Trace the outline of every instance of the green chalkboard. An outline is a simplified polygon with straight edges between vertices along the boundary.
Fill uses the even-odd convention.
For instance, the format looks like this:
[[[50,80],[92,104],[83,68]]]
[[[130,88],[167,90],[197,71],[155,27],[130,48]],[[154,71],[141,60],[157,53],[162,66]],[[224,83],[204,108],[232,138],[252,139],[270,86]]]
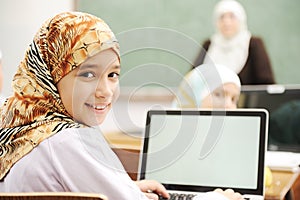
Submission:
[[[212,24],[212,10],[217,1],[215,0],[174,0],[170,1],[164,0],[114,0],[110,1],[98,0],[78,0],[76,6],[78,11],[88,12],[101,18],[108,23],[120,42],[121,48],[122,70],[121,85],[126,86],[156,85],[177,86],[181,78],[189,69],[201,47],[202,42],[214,32],[214,28]],[[300,83],[299,75],[300,69],[300,49],[300,1],[298,0],[245,0],[240,2],[244,5],[248,18],[248,26],[252,34],[262,38],[269,54],[277,82],[284,84],[296,84]]]

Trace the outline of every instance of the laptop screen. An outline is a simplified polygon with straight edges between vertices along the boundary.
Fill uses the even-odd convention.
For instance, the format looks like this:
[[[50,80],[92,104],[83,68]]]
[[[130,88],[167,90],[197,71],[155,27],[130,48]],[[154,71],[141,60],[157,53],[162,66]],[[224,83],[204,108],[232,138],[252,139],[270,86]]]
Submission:
[[[241,193],[254,194],[262,194],[263,188],[263,176],[265,143],[266,123],[267,113],[263,110],[258,111],[242,110],[237,110],[228,111],[188,110],[181,111],[177,110],[162,111],[164,110],[148,111],[141,167],[141,179],[154,179],[164,184],[167,189],[194,191],[210,191],[216,188],[232,188]]]

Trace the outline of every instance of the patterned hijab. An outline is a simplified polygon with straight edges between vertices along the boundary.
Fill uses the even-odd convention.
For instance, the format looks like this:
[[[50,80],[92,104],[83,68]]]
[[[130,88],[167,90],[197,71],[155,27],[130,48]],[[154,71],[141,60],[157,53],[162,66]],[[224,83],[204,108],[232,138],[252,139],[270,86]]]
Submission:
[[[3,179],[13,165],[41,142],[47,138],[64,129],[74,127],[84,127],[85,125],[76,123],[65,109],[60,98],[56,85],[62,78],[77,67],[89,57],[105,49],[112,48],[119,56],[119,45],[108,25],[102,20],[89,14],[77,12],[65,12],[57,15],[44,23],[35,36],[33,41],[26,52],[24,60],[21,62],[15,75],[12,84],[14,95],[7,100],[1,109],[0,116],[1,120],[0,125],[0,179]]]

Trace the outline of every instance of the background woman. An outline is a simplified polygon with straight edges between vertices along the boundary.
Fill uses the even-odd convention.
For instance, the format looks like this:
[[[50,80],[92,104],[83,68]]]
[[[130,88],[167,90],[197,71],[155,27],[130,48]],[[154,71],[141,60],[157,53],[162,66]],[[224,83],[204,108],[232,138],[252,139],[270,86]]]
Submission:
[[[204,63],[208,63],[212,62],[216,64],[221,64],[229,67],[238,74],[243,85],[250,84],[274,84],[275,82],[270,60],[261,38],[253,36],[249,31],[247,27],[247,19],[245,11],[241,4],[234,0],[221,0],[215,7],[213,16],[216,29],[216,33],[209,39],[203,43],[203,48],[195,61],[193,68]]]

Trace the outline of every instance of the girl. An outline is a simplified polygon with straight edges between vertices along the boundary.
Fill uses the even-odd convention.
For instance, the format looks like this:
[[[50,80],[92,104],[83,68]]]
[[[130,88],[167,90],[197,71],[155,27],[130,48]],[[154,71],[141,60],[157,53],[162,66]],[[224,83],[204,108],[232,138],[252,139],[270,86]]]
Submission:
[[[58,15],[44,23],[36,35],[17,71],[13,81],[14,95],[7,100],[1,110],[0,151],[0,191],[5,192],[81,192],[102,193],[110,199],[158,199],[158,195],[168,199],[168,194],[163,186],[154,180],[144,180],[135,182],[130,179],[117,157],[110,148],[100,131],[98,127],[103,121],[119,94],[119,84],[120,64],[119,45],[113,33],[105,22],[93,15],[77,12],[66,12]],[[227,195],[236,197],[237,193],[229,190],[227,191],[211,192],[223,199]]]

